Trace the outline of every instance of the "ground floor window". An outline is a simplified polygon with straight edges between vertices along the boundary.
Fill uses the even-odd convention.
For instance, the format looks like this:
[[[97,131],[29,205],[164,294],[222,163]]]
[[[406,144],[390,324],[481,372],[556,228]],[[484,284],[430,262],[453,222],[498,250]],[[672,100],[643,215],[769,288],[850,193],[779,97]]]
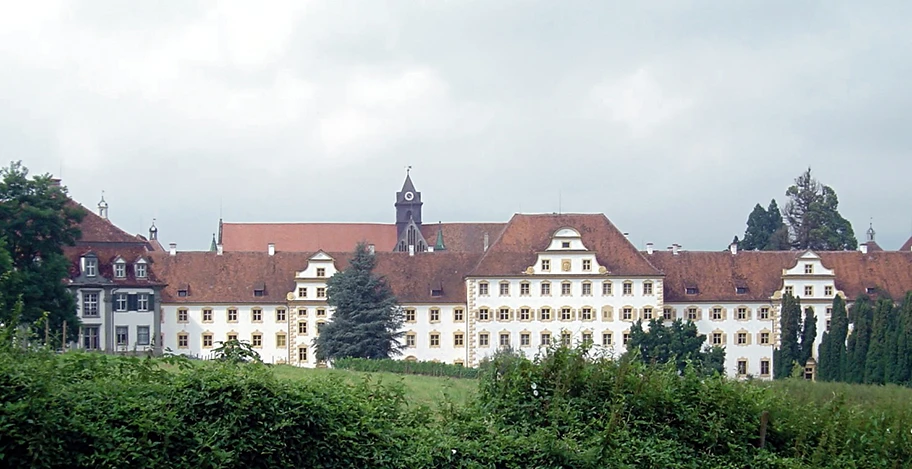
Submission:
[[[96,350],[100,348],[100,326],[83,326],[81,331],[83,339],[83,348],[87,350]]]
[[[137,326],[137,339],[136,341],[137,345],[150,345],[150,326]]]
[[[116,326],[116,344],[119,346],[129,346],[129,326]]]

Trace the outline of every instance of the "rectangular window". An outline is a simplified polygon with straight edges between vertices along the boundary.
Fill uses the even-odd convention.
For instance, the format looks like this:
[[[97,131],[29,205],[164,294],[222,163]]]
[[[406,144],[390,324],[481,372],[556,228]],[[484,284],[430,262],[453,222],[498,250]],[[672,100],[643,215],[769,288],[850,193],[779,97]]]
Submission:
[[[759,311],[759,319],[762,320],[769,320],[770,315],[770,311],[769,307],[761,307]]]
[[[178,348],[188,348],[189,346],[189,336],[185,333],[180,333],[182,334],[178,334]]]
[[[769,332],[761,332],[760,335],[760,339],[759,341],[761,345],[769,345],[770,343],[770,339],[771,337]]]
[[[748,311],[746,307],[741,307],[737,308],[737,319],[740,320],[745,320],[749,319]]]
[[[687,309],[687,319],[693,321],[698,320],[698,309],[694,307]]]
[[[430,346],[433,347],[439,347],[440,343],[440,334],[438,333],[431,333],[430,336]]]
[[[521,333],[520,336],[520,344],[522,347],[526,347],[530,346],[531,342],[530,335],[529,333]]]
[[[203,323],[204,322],[212,322],[213,320],[213,313],[211,309],[203,309],[202,314]]]
[[[316,317],[325,317],[326,315],[326,309],[322,308],[317,308],[316,313]]]
[[[791,286],[786,286],[785,289],[785,294],[788,295],[793,295],[793,287]]]
[[[813,274],[814,270],[813,268],[813,264],[805,264],[804,267],[804,273],[807,274]]]
[[[232,308],[227,310],[227,321],[232,322],[237,322],[238,318],[238,313],[237,309]]]
[[[265,295],[265,290],[261,289],[254,289],[254,296],[257,297],[264,297]]]
[[[582,260],[582,270],[585,271],[591,271],[591,267],[592,263],[590,259],[586,259]]]
[[[457,347],[462,347],[464,344],[464,334],[462,333],[455,333],[454,336],[454,346]]]
[[[582,283],[582,295],[585,296],[591,296],[592,294],[592,287],[591,283]]]
[[[714,332],[712,335],[712,344],[715,345],[722,345],[723,343],[723,334],[718,332]]]
[[[307,325],[308,323],[304,321],[300,321],[302,322],[298,322],[298,334],[307,334]]]
[[[612,295],[612,283],[608,281],[602,283],[602,292],[603,296],[608,296]]]
[[[663,309],[663,319],[667,321],[674,320],[675,316],[673,308],[667,307]]]
[[[541,262],[541,270],[544,271],[550,271],[550,260],[546,259],[542,259]]]
[[[478,287],[479,289],[479,296],[486,296],[489,294],[488,291],[488,284],[486,283],[479,283]]]
[[[297,292],[298,299],[299,298],[307,298],[307,288],[305,287],[298,287]]]
[[[572,320],[572,312],[571,308],[562,308],[561,311],[561,320],[563,321],[567,321]]]
[[[319,335],[325,323],[321,321],[318,321],[316,324],[316,334]]]
[[[530,294],[530,284],[528,283],[521,283],[520,286],[520,295],[525,296],[531,295]]]
[[[739,345],[747,345],[748,341],[747,340],[747,333],[745,332],[738,332],[736,338],[738,346]]]
[[[563,282],[561,285],[561,295],[564,296],[570,296],[571,294],[571,284],[568,282]]]
[[[454,310],[454,321],[456,322],[460,322],[464,321],[464,310],[458,308]]]
[[[188,310],[184,309],[179,309],[177,312],[177,322],[181,323],[185,323],[188,322]]]
[[[298,358],[299,362],[306,362],[308,359],[308,350],[306,346],[303,346],[298,348]]]
[[[227,336],[227,340],[230,341],[237,341],[238,339],[238,335],[235,333],[229,333]]]
[[[286,310],[283,308],[278,308],[275,310],[275,314],[276,322],[285,322],[286,320]]]
[[[117,293],[115,297],[115,311],[127,311],[127,302],[128,296],[124,293]]]
[[[722,309],[717,307],[712,309],[712,320],[723,320]]]
[[[550,321],[551,319],[551,309],[546,307],[540,309],[540,320],[545,321]]]
[[[531,320],[531,312],[529,308],[521,308],[520,311],[520,320],[523,321],[527,321]]]
[[[253,347],[262,347],[262,334],[257,333],[253,333],[255,334],[252,334],[252,338],[251,343]]]
[[[406,346],[409,348],[415,348],[416,346],[416,335],[414,334],[407,334],[406,337]]]
[[[501,283],[499,284],[500,292],[500,296],[508,296],[509,294],[510,287],[509,283]]]
[[[760,361],[760,375],[765,376],[771,375],[770,374],[770,361],[765,359]]]
[[[624,282],[623,285],[622,290],[622,294],[625,295],[632,295],[632,286],[633,286],[632,282]]]
[[[213,345],[213,335],[208,333],[202,335],[202,347],[205,348],[211,348]]]
[[[739,376],[743,376],[747,375],[747,361],[742,359],[737,361],[738,374]]]
[[[83,317],[99,317],[99,294],[96,292],[83,292],[83,308],[82,312]]]
[[[581,309],[581,319],[585,321],[589,321],[593,319],[592,309],[588,307],[585,307]]]
[[[805,286],[804,289],[804,293],[805,297],[809,297],[813,296],[813,286]]]
[[[137,326],[137,345],[141,345],[146,346],[150,345],[150,326],[145,325],[143,326]]]
[[[541,333],[540,336],[541,345],[546,346],[550,345],[551,341],[551,334],[549,333]]]
[[[287,342],[285,333],[278,333],[280,334],[276,334],[276,347],[278,348],[282,348],[286,347]]]
[[[507,308],[501,308],[499,311],[498,319],[501,321],[509,321],[510,319],[510,310]]]
[[[646,295],[652,295],[653,293],[653,286],[652,282],[644,282],[643,287],[643,294]]]
[[[99,349],[100,339],[100,326],[83,326],[82,329],[83,348],[87,350],[95,350]]]
[[[480,308],[478,312],[478,320],[482,321],[486,321],[490,320],[490,314],[488,309],[486,308]]]
[[[325,298],[326,296],[326,288],[324,287],[318,287],[316,291],[316,297],[319,298]]]
[[[114,273],[116,278],[124,278],[126,275],[126,267],[124,263],[120,262],[116,263],[115,264],[114,269]]]
[[[306,317],[307,315],[307,309],[305,308],[299,308],[298,311],[298,317]]]
[[[741,295],[747,294],[748,292],[748,288],[745,286],[736,286],[736,294]]]
[[[489,334],[487,333],[480,333],[479,336],[479,346],[482,347],[488,347],[489,345]]]
[[[643,310],[642,318],[645,320],[649,320],[653,319],[653,311],[652,307],[644,307]]]
[[[97,274],[97,259],[85,259],[85,275],[88,277],[95,277]]]
[[[563,241],[562,244],[562,248],[565,249],[569,249],[571,243],[568,241]]]
[[[541,295],[544,296],[550,296],[551,294],[551,287],[550,283],[544,282],[541,285]]]
[[[825,292],[825,296],[829,297],[832,296],[833,296],[833,292],[834,290],[833,286],[828,285],[824,287]]]
[[[622,334],[622,344],[626,346],[629,341],[630,337],[630,334],[626,332]]]
[[[325,277],[325,268],[317,268],[316,271],[316,276],[319,277]]]
[[[608,332],[602,334],[602,345],[605,346],[610,346],[612,343],[612,333]]]
[[[629,321],[633,319],[633,312],[632,308],[628,307],[626,307],[622,309],[622,320]]]
[[[149,298],[149,294],[145,293],[140,293],[137,297],[137,310],[142,312],[150,310]]]
[[[138,278],[146,278],[147,274],[147,267],[145,263],[137,263],[134,268],[135,272],[135,276]]]
[[[430,322],[439,322],[440,318],[440,313],[439,309],[430,309],[429,314],[429,318]]]
[[[129,346],[129,326],[116,326],[116,344],[119,346]]]
[[[592,342],[592,334],[590,333],[583,333],[582,335],[582,339],[584,343],[591,344]]]
[[[697,287],[685,287],[685,294],[690,295],[695,295],[699,293],[699,291]]]
[[[562,346],[567,347],[571,346],[571,334],[568,332],[563,332],[561,335],[561,342]]]

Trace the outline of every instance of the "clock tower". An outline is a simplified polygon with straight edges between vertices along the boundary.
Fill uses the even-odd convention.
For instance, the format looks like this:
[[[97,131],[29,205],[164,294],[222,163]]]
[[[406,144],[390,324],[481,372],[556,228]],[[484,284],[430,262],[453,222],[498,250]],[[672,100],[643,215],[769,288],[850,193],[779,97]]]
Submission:
[[[396,210],[397,244],[395,251],[407,252],[412,245],[415,252],[423,252],[427,250],[427,244],[420,231],[422,220],[422,208],[421,193],[416,190],[410,176],[410,169],[409,167],[402,189],[396,193],[396,199],[395,206]]]

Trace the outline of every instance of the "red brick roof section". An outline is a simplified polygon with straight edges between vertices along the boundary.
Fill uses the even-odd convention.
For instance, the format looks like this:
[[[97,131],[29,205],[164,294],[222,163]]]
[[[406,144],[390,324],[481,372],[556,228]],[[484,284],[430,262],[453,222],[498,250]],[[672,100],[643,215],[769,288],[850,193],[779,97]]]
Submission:
[[[92,211],[72,201],[70,203],[81,208],[87,212],[82,221],[79,225],[82,235],[78,242],[82,244],[101,243],[146,243],[146,241],[136,236],[130,234],[119,228],[110,221],[103,218]]]
[[[910,237],[903,245],[900,249],[900,251],[908,252],[912,252],[912,237]]]
[[[74,278],[80,275],[80,258],[90,252],[96,255],[98,259],[98,276],[111,281],[116,285],[127,286],[155,286],[163,284],[153,259],[143,245],[113,247],[105,244],[83,245],[64,248],[64,253],[70,261],[69,272],[70,278]],[[147,262],[147,278],[136,278],[133,266],[141,257]],[[118,257],[122,258],[126,264],[125,278],[115,278],[113,264]]]
[[[447,251],[454,252],[482,253],[484,249],[484,235],[488,234],[489,244],[499,237],[507,223],[446,223],[438,224],[428,223],[422,225],[421,231],[425,239],[430,246],[434,246],[437,238],[438,228],[442,228],[445,247]]]
[[[472,272],[472,276],[514,276],[523,274],[525,270],[536,262],[538,253],[548,248],[552,235],[560,229],[567,227],[578,231],[586,248],[595,252],[598,263],[606,267],[610,275],[651,276],[658,276],[662,273],[649,262],[623,234],[602,214],[549,214],[535,215],[517,214],[512,217],[499,238],[491,240],[491,245]]]
[[[396,226],[391,224],[345,223],[222,223],[222,244],[225,252],[266,252],[268,244],[274,243],[277,251],[294,252],[315,252],[321,250],[328,252],[348,252],[353,251],[357,243],[363,241],[374,245],[378,251],[391,251],[396,243]]]
[[[295,288],[295,272],[306,269],[309,259],[314,253],[277,252],[273,257],[264,252],[225,252],[222,256],[209,252],[179,252],[174,256],[158,253],[154,254],[158,276],[166,280],[168,285],[163,294],[164,301],[178,303],[242,303],[281,304],[286,302],[286,295]],[[464,276],[477,261],[478,255],[454,253],[423,253],[410,256],[406,253],[378,252],[375,273],[387,279],[401,304],[413,303],[462,304],[466,299]],[[347,268],[350,253],[328,253],[334,260],[338,269]],[[254,285],[265,284],[264,297],[254,297]],[[178,297],[179,288],[188,288],[188,297]],[[442,290],[439,296],[434,296],[431,290]]]
[[[825,267],[835,270],[836,278],[836,288],[845,292],[849,299],[853,299],[866,292],[868,288],[886,291],[893,299],[901,300],[907,291],[912,290],[912,252],[896,252],[882,251],[864,254],[856,251],[847,251],[843,252],[818,252]]]

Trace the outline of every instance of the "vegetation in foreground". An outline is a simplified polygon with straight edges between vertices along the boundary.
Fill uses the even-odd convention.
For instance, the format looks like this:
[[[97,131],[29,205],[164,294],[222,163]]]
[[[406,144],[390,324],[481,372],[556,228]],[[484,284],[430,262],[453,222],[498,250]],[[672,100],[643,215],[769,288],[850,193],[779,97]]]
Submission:
[[[178,357],[159,359],[80,353],[55,354],[44,350],[25,352],[7,347],[0,352],[0,465],[11,467],[191,467],[195,468],[268,467],[570,468],[843,467],[901,467],[912,458],[912,411],[907,404],[909,391],[898,387],[880,388],[867,399],[840,394],[830,397],[811,392],[818,387],[791,381],[761,385],[706,376],[687,367],[682,375],[674,366],[652,367],[636,362],[590,356],[586,349],[557,349],[532,361],[505,353],[485,365],[478,380],[450,380],[478,384],[473,398],[464,403],[442,394],[436,407],[416,403],[403,382],[436,378],[420,376],[378,381],[373,373],[358,381],[346,370],[300,370],[227,360],[194,365]],[[761,415],[770,415],[764,442],[761,436]],[[875,388],[857,386],[844,388],[864,392]],[[826,384],[828,392],[846,384]]]

